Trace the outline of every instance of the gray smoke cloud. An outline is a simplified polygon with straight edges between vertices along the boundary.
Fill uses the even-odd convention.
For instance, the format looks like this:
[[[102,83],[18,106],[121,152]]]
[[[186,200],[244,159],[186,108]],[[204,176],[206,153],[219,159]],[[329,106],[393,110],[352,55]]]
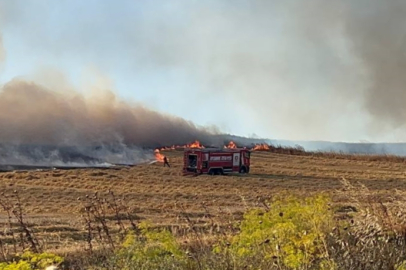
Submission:
[[[0,90],[0,142],[12,144],[59,145],[71,146],[76,145],[89,145],[106,144],[114,142],[118,142],[128,145],[134,145],[148,147],[163,145],[183,144],[198,139],[208,143],[211,135],[210,131],[197,127],[192,123],[181,118],[162,114],[142,106],[130,104],[117,99],[113,92],[106,90],[94,96],[87,97],[75,91],[65,92],[53,91],[33,82],[16,79],[4,85]]]
[[[233,125],[241,125],[254,132],[274,134],[270,137],[308,140],[323,139],[344,140],[362,135],[370,113],[363,108],[363,83],[359,63],[349,49],[350,37],[345,33],[348,3],[341,1],[328,2],[323,0],[299,1],[236,1],[231,4],[225,1],[202,1],[182,8],[180,1],[175,1],[173,9],[157,8],[152,10],[157,14],[134,31],[125,31],[138,46],[136,51],[129,50],[138,60],[136,66],[140,63],[152,69],[163,68],[180,68],[196,81],[196,95],[202,98],[209,97],[222,100],[229,111],[233,110],[233,116],[228,118]],[[183,11],[185,23],[180,23],[171,16],[171,11],[177,8]],[[234,119],[241,119],[237,123]]]
[[[121,101],[110,90],[97,89],[96,94],[87,96],[64,85],[63,91],[55,91],[33,82],[19,79],[15,79],[0,88],[0,165],[13,165],[77,167],[90,166],[106,166],[114,164],[126,164],[131,165],[149,161],[154,159],[153,151],[145,149],[176,144],[181,145],[198,139],[207,144],[220,140],[213,137],[214,131],[196,126],[192,123],[178,117],[169,116],[149,109],[141,105],[128,103]]]
[[[32,80],[16,78],[0,86],[0,170],[6,166],[72,166],[76,167],[91,166],[108,166],[114,164],[136,164],[154,159],[153,152],[145,149],[163,146],[180,145],[198,140],[205,144],[222,144],[221,138],[213,136],[218,132],[215,127],[207,128],[199,127],[192,123],[181,118],[164,114],[150,109],[142,105],[120,100],[110,88],[109,81],[105,78],[96,78],[97,82],[87,87],[83,93],[73,87],[62,73],[55,70],[48,70],[44,72],[39,67]],[[0,23],[10,24],[21,12],[24,7],[21,3],[11,2],[0,2]],[[0,32],[0,64],[5,60],[5,51],[2,45],[2,37]]]
[[[159,15],[152,15],[149,20],[134,31],[124,31],[137,46],[137,51],[130,51],[147,67],[184,68],[198,83],[201,97],[209,95],[219,96],[229,103],[242,105],[247,115],[241,121],[253,130],[257,128],[279,137],[298,138],[311,140],[320,139],[347,140],[355,137],[373,139],[378,138],[404,140],[403,132],[405,127],[406,108],[403,103],[406,98],[405,60],[406,2],[401,0],[329,1],[321,0],[299,1],[269,1],[255,0],[250,1],[236,1],[231,4],[225,1],[204,1],[182,8],[181,1],[175,1],[174,6],[184,12],[184,24],[180,23],[171,16],[172,9],[159,8],[151,9]],[[396,130],[401,133],[392,136]]]
[[[406,98],[406,55],[405,51],[406,47],[406,1],[395,0],[383,1],[373,0],[371,1],[352,1],[347,10],[348,15],[345,22],[346,28],[346,33],[351,43],[351,48],[354,53],[360,60],[366,72],[367,86],[364,92],[364,103],[366,108],[370,113],[374,120],[373,124],[374,132],[386,127],[385,131],[389,131],[394,128],[404,128],[406,123],[406,108],[404,105]]]

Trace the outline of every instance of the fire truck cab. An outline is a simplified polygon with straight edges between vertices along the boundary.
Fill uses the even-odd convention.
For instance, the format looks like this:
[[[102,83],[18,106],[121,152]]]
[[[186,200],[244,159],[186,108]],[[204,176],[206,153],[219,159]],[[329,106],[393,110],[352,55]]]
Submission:
[[[214,149],[216,148],[192,149],[189,148],[184,150],[184,161],[183,174],[206,174],[215,175],[229,173],[249,173],[250,167],[250,151],[247,149],[238,148],[232,149]]]

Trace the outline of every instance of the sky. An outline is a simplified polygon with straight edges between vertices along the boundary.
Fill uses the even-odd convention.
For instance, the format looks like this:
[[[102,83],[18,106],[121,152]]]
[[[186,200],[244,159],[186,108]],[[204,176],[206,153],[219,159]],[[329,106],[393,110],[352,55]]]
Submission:
[[[85,0],[0,0],[0,30],[5,57],[0,67],[0,83],[4,84],[16,77],[33,80],[48,87],[60,87],[59,79],[81,91],[86,91],[86,85],[92,76],[102,77],[108,87],[122,100],[142,104],[154,110],[186,119],[203,126],[215,126],[224,132],[244,136],[256,136],[274,139],[391,142],[404,141],[406,110],[404,104],[406,97],[405,84],[406,58],[404,52],[406,30],[406,3],[395,0],[384,1],[370,0],[351,1],[297,0],[235,0],[231,1],[163,0],[141,1]]]

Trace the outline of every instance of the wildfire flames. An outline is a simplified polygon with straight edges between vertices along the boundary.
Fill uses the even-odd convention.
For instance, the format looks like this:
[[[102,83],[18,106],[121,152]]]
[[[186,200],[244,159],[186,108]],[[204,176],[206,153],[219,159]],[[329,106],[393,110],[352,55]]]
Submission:
[[[264,143],[265,144],[259,144],[255,145],[252,149],[254,151],[266,151],[270,150],[270,149],[269,145]]]
[[[200,142],[196,140],[196,141],[190,144],[188,144],[187,143],[186,148],[205,148]]]
[[[190,148],[201,148],[199,149],[205,148],[200,142],[196,140],[195,142],[189,144],[183,145],[174,145],[170,147],[165,147],[155,150],[156,159],[163,162],[163,158],[164,156],[159,152],[162,151],[166,151],[179,149]],[[263,144],[257,144],[250,150],[254,151],[268,151],[270,150],[270,146],[265,143],[261,143]],[[236,149],[239,147],[232,141],[231,140],[228,144],[224,146],[224,149]]]
[[[231,140],[227,146],[224,146],[224,148],[231,149],[236,149],[237,147],[237,145],[232,141]]]
[[[166,151],[178,149],[191,148],[201,148],[199,149],[205,148],[200,142],[196,140],[195,142],[181,146],[177,145],[176,146],[174,145],[170,147],[163,147],[159,149],[155,149],[154,153],[155,155],[155,159],[159,162],[164,162],[164,158],[165,156],[159,151]]]
[[[197,140],[192,143],[183,145],[173,145],[170,147],[163,147],[157,150],[163,151],[166,151],[179,149],[190,148],[197,148],[201,149],[206,148]]]
[[[156,149],[154,152],[156,160],[159,162],[164,162],[164,155],[161,154],[159,149]]]
[[[165,156],[159,151],[166,151],[179,149],[190,148],[198,148],[200,149],[205,148],[200,142],[196,140],[195,142],[188,144],[180,146],[181,145],[174,145],[170,147],[165,147],[158,149],[154,150],[156,160],[159,162],[164,162],[164,158]],[[255,151],[266,151],[270,150],[270,146],[265,143],[261,143],[263,144],[257,144],[250,150]],[[224,146],[225,149],[236,149],[238,148],[236,144],[232,141],[230,141],[229,144]]]

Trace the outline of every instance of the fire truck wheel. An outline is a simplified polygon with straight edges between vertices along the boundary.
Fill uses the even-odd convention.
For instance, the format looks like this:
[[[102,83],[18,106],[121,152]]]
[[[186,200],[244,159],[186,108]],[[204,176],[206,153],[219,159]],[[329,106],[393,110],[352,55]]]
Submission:
[[[240,168],[240,171],[239,172],[243,174],[247,173],[247,171],[245,167]]]
[[[211,175],[222,175],[224,174],[222,169],[210,169],[208,174]]]

